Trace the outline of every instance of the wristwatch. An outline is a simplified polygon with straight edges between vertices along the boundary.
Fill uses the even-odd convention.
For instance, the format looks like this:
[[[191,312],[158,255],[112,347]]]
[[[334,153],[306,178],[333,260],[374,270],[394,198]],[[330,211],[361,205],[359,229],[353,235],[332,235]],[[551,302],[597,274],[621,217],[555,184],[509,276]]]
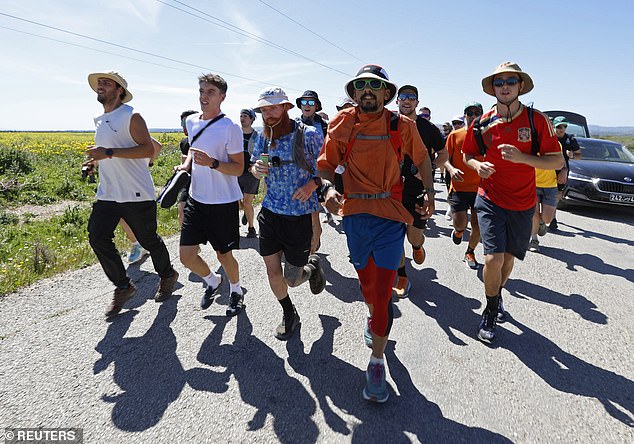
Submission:
[[[112,148],[106,148],[105,151],[106,158],[107,157],[111,159],[113,156],[114,152]]]
[[[217,169],[219,165],[219,163],[218,159],[213,159],[212,165],[210,165],[210,168],[213,169]]]
[[[315,176],[311,178],[314,181],[318,188],[321,187],[322,183],[322,178],[318,176]]]
[[[434,188],[428,188],[423,191],[429,195],[433,195],[432,196],[436,194],[436,192]]]

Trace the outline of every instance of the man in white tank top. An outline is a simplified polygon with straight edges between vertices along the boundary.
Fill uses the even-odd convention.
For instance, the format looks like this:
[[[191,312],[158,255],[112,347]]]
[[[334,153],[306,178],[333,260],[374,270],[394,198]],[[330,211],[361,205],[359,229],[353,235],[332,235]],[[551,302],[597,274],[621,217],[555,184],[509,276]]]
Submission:
[[[97,94],[97,100],[104,106],[104,114],[95,117],[95,144],[88,147],[86,151],[88,159],[84,164],[94,166],[99,160],[99,182],[96,198],[88,224],[89,241],[107,276],[116,287],[112,301],[106,312],[107,317],[116,315],[127,301],[134,296],[136,289],[128,277],[120,255],[113,241],[114,231],[121,218],[127,222],[142,247],[150,252],[155,269],[161,279],[154,301],[161,302],[170,297],[179,274],[173,269],[167,249],[163,241],[157,234],[156,206],[153,181],[148,168],[149,161],[155,151],[145,122],[139,113],[134,113],[133,108],[124,104],[132,99],[132,94],[128,91],[125,79],[115,72],[89,74],[88,80],[91,87]]]
[[[221,77],[212,73],[199,77],[199,97],[202,113],[187,116],[186,125],[190,146],[186,161],[178,168],[191,171],[191,182],[182,225],[179,254],[182,264],[201,277],[207,286],[200,303],[202,310],[210,307],[222,282],[222,276],[212,270],[199,254],[199,244],[210,243],[215,251],[229,281],[230,303],[226,310],[227,317],[236,315],[243,309],[243,292],[240,282],[238,264],[231,251],[239,248],[239,202],[243,197],[238,180],[244,169],[243,136],[241,128],[221,113],[220,107],[226,96],[227,82]]]

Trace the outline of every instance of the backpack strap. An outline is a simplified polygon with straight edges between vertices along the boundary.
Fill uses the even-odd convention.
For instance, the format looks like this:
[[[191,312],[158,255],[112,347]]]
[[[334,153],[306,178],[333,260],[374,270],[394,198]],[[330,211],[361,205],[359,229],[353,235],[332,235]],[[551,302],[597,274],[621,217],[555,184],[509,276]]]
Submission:
[[[485,156],[487,148],[483,138],[482,131],[483,127],[491,121],[488,119],[484,122],[481,121],[481,116],[478,116],[475,120],[473,124],[473,134],[482,156]]]
[[[528,107],[527,106],[527,110],[530,128],[531,138],[531,150],[533,155],[537,155],[540,151],[539,136],[538,132],[536,130],[534,123],[534,109],[532,105]]]

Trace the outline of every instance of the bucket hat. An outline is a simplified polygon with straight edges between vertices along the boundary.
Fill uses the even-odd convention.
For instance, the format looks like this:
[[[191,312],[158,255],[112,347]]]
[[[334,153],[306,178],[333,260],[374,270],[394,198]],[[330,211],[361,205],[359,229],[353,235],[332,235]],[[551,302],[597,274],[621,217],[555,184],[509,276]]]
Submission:
[[[133,97],[132,93],[128,89],[128,85],[126,80],[118,73],[114,71],[107,72],[102,72],[92,73],[88,75],[88,82],[91,88],[97,93],[98,81],[99,78],[106,78],[114,81],[122,87],[125,91],[125,95],[121,102],[126,103],[130,101]]]
[[[303,95],[297,98],[296,100],[296,104],[298,108],[301,108],[301,99],[310,99],[315,100],[316,104],[316,108],[315,112],[318,112],[322,110],[322,105],[319,99],[317,92],[311,90],[308,90],[304,91]]]
[[[496,75],[504,73],[510,73],[517,74],[524,83],[524,89],[518,94],[521,95],[526,94],[532,90],[534,86],[532,79],[528,74],[522,71],[518,64],[511,62],[504,62],[495,68],[494,72],[490,75],[482,79],[481,83],[484,92],[492,96],[495,96],[493,85],[493,80]]]
[[[389,81],[388,75],[384,68],[377,65],[369,64],[362,66],[355,77],[346,83],[345,90],[348,97],[354,100],[354,92],[353,81],[360,79],[378,79],[384,81],[391,94],[389,100],[385,101],[385,105],[389,104],[392,100],[396,98],[397,85]]]
[[[258,103],[252,108],[255,112],[259,113],[261,112],[260,108],[262,107],[288,103],[292,109],[294,106],[289,100],[287,94],[279,87],[271,87],[273,88],[268,88],[261,91],[258,98]]]

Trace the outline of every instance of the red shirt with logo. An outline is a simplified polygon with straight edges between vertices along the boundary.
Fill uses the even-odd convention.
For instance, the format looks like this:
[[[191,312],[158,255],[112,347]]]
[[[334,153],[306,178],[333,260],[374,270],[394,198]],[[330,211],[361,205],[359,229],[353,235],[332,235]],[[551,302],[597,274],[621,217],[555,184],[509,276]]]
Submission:
[[[482,127],[482,131],[484,142],[487,148],[484,160],[494,165],[495,171],[488,179],[481,179],[478,193],[500,207],[510,210],[519,211],[527,210],[536,205],[535,167],[521,163],[514,163],[503,159],[498,146],[502,144],[514,145],[523,153],[531,154],[531,133],[527,109],[523,104],[509,122],[498,114],[497,107],[481,116],[481,121],[485,122],[490,119],[489,123]],[[548,117],[535,109],[533,115],[534,125],[539,137],[540,155],[561,152],[561,147]],[[462,149],[463,153],[475,156],[480,156],[480,150],[474,135],[472,124],[467,132]]]

